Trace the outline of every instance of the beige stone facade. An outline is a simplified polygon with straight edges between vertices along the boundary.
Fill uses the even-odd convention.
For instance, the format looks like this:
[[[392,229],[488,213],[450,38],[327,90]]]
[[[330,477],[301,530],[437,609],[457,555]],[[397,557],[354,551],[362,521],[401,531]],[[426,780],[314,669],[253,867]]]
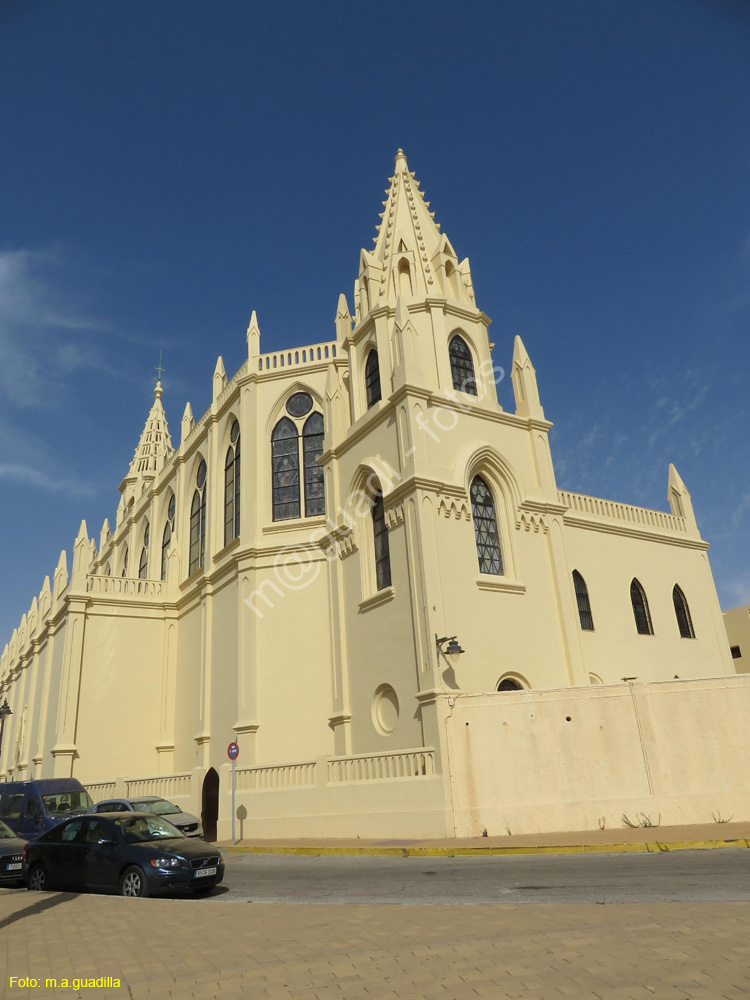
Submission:
[[[502,410],[495,387],[504,374],[492,359],[488,317],[476,305],[468,258],[460,262],[399,150],[373,251],[361,251],[351,311],[341,295],[332,340],[264,354],[254,312],[247,334],[247,360],[230,381],[218,359],[211,406],[196,424],[189,402],[182,417],[179,448],[172,448],[160,385],[121,492],[113,531],[105,520],[97,543],[81,524],[69,571],[65,552],[11,638],[0,659],[0,695],[11,707],[0,763],[0,777],[76,775],[99,797],[117,791],[153,791],[212,810],[205,788],[219,775],[219,831],[229,829],[227,743],[239,742],[238,795],[245,831],[263,835],[348,834],[439,836],[456,829],[455,794],[448,771],[446,705],[479,695],[499,720],[509,705],[556,697],[598,706],[612,684],[698,680],[726,693],[737,683],[709,565],[685,484],[670,466],[667,513],[559,490],[534,368],[519,337],[510,363],[516,412]],[[462,783],[484,802],[490,736],[472,762],[463,759]],[[536,754],[561,752],[549,729]],[[545,827],[544,809],[520,822]],[[465,653],[446,656],[453,635]]]
[[[737,673],[750,673],[750,605],[746,605],[723,612],[723,616],[734,666]]]

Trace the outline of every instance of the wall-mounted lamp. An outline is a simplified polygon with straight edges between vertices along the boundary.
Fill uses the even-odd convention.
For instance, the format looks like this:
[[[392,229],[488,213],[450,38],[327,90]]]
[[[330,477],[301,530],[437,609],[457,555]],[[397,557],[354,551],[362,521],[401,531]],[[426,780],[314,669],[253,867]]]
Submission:
[[[459,655],[465,652],[458,642],[456,636],[439,638],[435,633],[436,647],[439,659],[441,654],[451,667],[457,666]],[[444,643],[447,643],[447,647],[443,648]]]

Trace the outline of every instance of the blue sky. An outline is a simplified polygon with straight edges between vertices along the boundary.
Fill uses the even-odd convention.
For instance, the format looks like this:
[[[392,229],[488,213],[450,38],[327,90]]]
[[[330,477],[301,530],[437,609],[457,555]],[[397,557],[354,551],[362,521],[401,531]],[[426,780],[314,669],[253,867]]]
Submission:
[[[6,640],[77,531],[82,515],[96,540],[105,515],[113,520],[118,494],[151,401],[153,368],[164,350],[164,401],[174,438],[187,398],[197,417],[208,407],[216,355],[223,354],[230,377],[243,361],[249,313],[257,309],[265,350],[331,339],[338,294],[351,295],[360,247],[370,248],[396,148],[402,146],[458,255],[470,257],[478,305],[492,318],[496,361],[509,369],[513,336],[521,334],[537,370],[560,487],[664,509],[669,461],[673,461],[690,488],[724,608],[750,601],[750,5],[744,0],[498,0],[492,3],[336,2],[259,4],[237,0],[2,0],[0,11],[0,463],[3,571],[0,575],[0,629]],[[512,407],[509,379],[500,386],[501,404]]]

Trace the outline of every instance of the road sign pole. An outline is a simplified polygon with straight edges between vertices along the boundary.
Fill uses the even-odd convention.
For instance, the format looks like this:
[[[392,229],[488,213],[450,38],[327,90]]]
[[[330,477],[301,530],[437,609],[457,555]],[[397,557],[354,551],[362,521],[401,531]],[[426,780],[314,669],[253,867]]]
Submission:
[[[236,816],[235,801],[236,775],[236,759],[232,758],[232,845],[235,846],[235,820]]]
[[[236,780],[236,759],[239,754],[239,745],[235,742],[231,742],[227,749],[228,756],[232,764],[232,846],[235,846],[235,827],[236,813],[235,802]]]

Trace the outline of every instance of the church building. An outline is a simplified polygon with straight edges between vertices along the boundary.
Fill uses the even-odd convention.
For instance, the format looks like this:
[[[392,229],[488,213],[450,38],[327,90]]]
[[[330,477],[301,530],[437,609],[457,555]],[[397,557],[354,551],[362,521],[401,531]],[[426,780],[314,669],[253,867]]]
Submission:
[[[460,259],[399,149],[372,251],[361,249],[352,300],[340,295],[331,340],[264,353],[254,311],[247,332],[247,359],[230,380],[219,356],[213,376],[212,403],[196,423],[188,401],[173,444],[158,382],[146,424],[120,488],[116,517],[92,540],[83,521],[68,563],[65,550],[1,654],[0,699],[8,701],[0,780],[73,775],[86,784],[94,798],[150,792],[174,798],[228,837],[230,816],[228,742],[238,742],[237,799],[245,836],[445,836],[588,827],[659,808],[665,817],[697,822],[714,807],[750,813],[750,793],[725,771],[744,740],[749,679],[735,674],[707,555],[687,490],[674,466],[665,471],[668,510],[651,510],[567,491],[558,485],[535,369],[521,339],[499,345],[498,357],[509,360],[516,409],[501,408],[496,387],[504,372],[493,360],[488,319],[476,299],[468,257]],[[710,736],[709,760],[682,774],[685,757],[701,754],[699,731]]]

